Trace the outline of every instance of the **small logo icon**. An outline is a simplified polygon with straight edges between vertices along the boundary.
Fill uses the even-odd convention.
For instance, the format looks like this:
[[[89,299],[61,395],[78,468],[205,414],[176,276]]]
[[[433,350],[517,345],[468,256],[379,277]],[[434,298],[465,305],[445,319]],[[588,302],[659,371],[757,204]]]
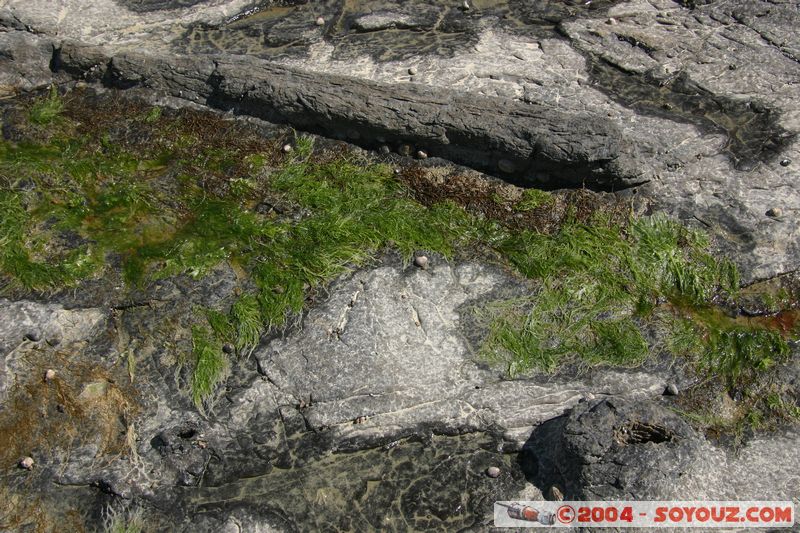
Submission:
[[[563,505],[556,510],[556,515],[560,523],[564,524],[568,524],[572,523],[575,519],[576,515],[575,511],[573,507],[569,505]]]
[[[543,525],[553,525],[555,522],[555,517],[552,513],[545,511],[539,511],[538,509],[515,502],[508,504],[500,503],[496,504],[506,508],[508,516],[513,519],[531,522],[537,522]]]

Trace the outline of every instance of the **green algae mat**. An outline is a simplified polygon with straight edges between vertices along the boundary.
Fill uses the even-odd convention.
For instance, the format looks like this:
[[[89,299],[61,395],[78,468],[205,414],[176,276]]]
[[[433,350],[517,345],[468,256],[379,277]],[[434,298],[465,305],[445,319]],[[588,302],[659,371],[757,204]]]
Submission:
[[[584,191],[547,192],[521,189],[458,172],[379,160],[341,144],[304,136],[284,128],[268,129],[210,112],[162,109],[116,94],[75,90],[62,94],[54,87],[49,93],[6,105],[0,156],[0,287],[9,297],[46,296],[105,276],[131,291],[172,276],[204,277],[223,261],[232,266],[247,288],[229,308],[201,310],[202,319],[192,328],[193,350],[182,363],[192,366],[191,395],[199,410],[213,400],[233,357],[247,357],[265,333],[283,327],[306,308],[309,295],[348,271],[371,264],[385,250],[395,250],[408,263],[417,253],[438,254],[446,258],[475,257],[502,264],[528,282],[530,290],[515,299],[497,302],[482,310],[489,326],[481,354],[513,377],[555,371],[567,364],[637,366],[654,357],[684,358],[701,377],[744,399],[749,423],[800,415],[788,391],[773,378],[797,336],[797,288],[767,284],[760,288],[741,289],[735,264],[710,254],[711,244],[705,234],[661,215],[637,217],[623,199]],[[742,298],[759,301],[760,317],[745,317],[739,312]]]

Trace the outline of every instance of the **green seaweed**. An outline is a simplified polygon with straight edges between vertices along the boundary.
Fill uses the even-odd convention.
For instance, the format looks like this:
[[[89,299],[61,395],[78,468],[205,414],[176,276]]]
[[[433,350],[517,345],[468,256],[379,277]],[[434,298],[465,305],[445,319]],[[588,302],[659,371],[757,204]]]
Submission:
[[[530,211],[545,206],[552,205],[555,201],[553,195],[549,192],[533,188],[527,188],[523,193],[521,200],[515,204],[514,209],[517,211]]]
[[[709,330],[709,338],[706,352],[702,360],[703,365],[711,371],[720,373],[725,376],[733,383],[738,383],[749,374],[758,373],[768,370],[780,362],[785,362],[789,355],[789,347],[785,339],[777,332],[759,328],[738,327],[724,330]]]
[[[146,524],[144,517],[144,513],[142,507],[136,507],[132,509],[123,507],[118,508],[110,504],[103,509],[101,515],[102,519],[103,533],[140,533],[145,530]]]
[[[648,345],[637,325],[629,318],[608,320],[599,320],[591,325],[593,340],[589,342],[581,353],[581,358],[590,363],[596,364],[600,363],[618,366],[637,366],[645,360],[648,354]]]
[[[192,393],[192,398],[197,408],[202,410],[204,401],[208,400],[213,394],[217,386],[223,379],[229,368],[229,363],[222,351],[222,347],[216,337],[209,333],[207,329],[200,326],[192,326],[192,340],[193,354],[195,359],[191,385]]]
[[[229,316],[215,309],[207,308],[204,311],[205,316],[216,338],[224,342],[233,342],[236,337],[236,330]]]
[[[245,351],[254,349],[257,345],[259,341],[263,326],[263,321],[258,300],[254,295],[247,294],[240,297],[233,305],[231,309],[231,315],[232,323],[235,329],[236,346],[237,350],[241,353]]]
[[[516,318],[505,316],[495,321],[484,351],[490,353],[500,347],[510,359],[508,366],[516,373],[536,368],[552,373],[565,358],[577,357],[589,364],[637,365],[646,358],[649,348],[639,328],[632,320],[633,316],[647,317],[661,299],[691,306],[705,306],[717,293],[734,294],[738,288],[738,274],[732,262],[716,259],[707,250],[709,243],[707,237],[661,215],[632,220],[625,228],[596,216],[588,226],[569,219],[555,235],[543,235],[529,230],[510,235],[499,245],[502,252],[525,276],[542,281],[540,292],[532,296],[524,316]]]
[[[53,84],[51,86],[47,97],[40,99],[33,104],[29,112],[29,117],[31,122],[38,125],[43,126],[51,123],[62,113],[64,106],[62,99],[59,94],[57,87]]]
[[[145,116],[144,120],[149,123],[154,123],[158,121],[161,117],[163,111],[161,107],[155,106],[150,109]]]
[[[98,262],[91,249],[85,246],[63,252],[54,257],[46,252],[47,236],[30,232],[29,228],[32,224],[32,217],[23,204],[22,194],[11,191],[0,191],[0,265],[3,271],[10,275],[15,284],[27,290],[50,290],[65,286],[71,286],[92,274],[98,266]]]

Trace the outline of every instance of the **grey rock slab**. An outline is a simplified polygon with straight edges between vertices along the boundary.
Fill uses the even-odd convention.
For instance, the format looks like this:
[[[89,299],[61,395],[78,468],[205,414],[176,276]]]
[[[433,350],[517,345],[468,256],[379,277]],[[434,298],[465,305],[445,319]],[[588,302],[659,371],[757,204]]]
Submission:
[[[800,432],[795,428],[777,433],[758,435],[748,442],[738,454],[728,457],[725,468],[719,471],[707,472],[710,478],[719,480],[718,486],[722,489],[720,496],[740,498],[744,496],[755,500],[773,498],[792,499],[796,502],[800,497]]]
[[[615,5],[608,13],[618,22],[612,26],[597,18],[579,18],[561,24],[573,47],[636,77],[647,79],[663,93],[682,93],[699,104],[680,110],[658,110],[658,99],[641,91],[627,92],[623,85],[607,86],[603,90],[619,102],[643,113],[696,124],[707,137],[727,129],[726,137],[711,153],[679,154],[677,166],[668,164],[657,172],[657,177],[638,192],[653,201],[653,209],[664,210],[684,220],[694,220],[719,238],[720,249],[733,256],[742,269],[746,282],[797,269],[800,196],[795,185],[796,173],[779,166],[780,159],[795,157],[800,149],[796,134],[800,131],[800,110],[798,106],[800,65],[792,51],[800,16],[796,5],[759,1],[749,2],[721,1],[687,10],[677,2],[636,0]],[[764,213],[777,205],[788,215],[780,221],[770,220]],[[702,140],[686,135],[683,144],[695,146]],[[685,113],[690,111],[703,120],[695,120]],[[727,106],[732,109],[727,116],[720,110]],[[665,146],[664,155],[677,152]]]
[[[0,97],[9,96],[22,92],[35,90],[49,85],[53,79],[53,74],[49,66],[53,55],[53,46],[50,39],[36,36],[24,31],[8,31],[0,34]]]
[[[563,414],[566,406],[572,406],[591,397],[613,396],[640,399],[652,398],[658,394],[663,379],[645,372],[623,372],[611,370],[603,370],[579,380],[569,381],[561,380],[536,384],[524,381],[504,381],[488,384],[483,388],[471,391],[467,396],[469,403],[482,411],[486,422],[506,428],[528,428]]]
[[[342,448],[363,446],[364,441],[378,441],[410,435],[427,426],[446,433],[466,430],[527,429],[562,413],[588,395],[623,395],[635,398],[659,396],[665,387],[664,379],[647,373],[600,370],[581,379],[541,382],[530,380],[505,381],[481,361],[462,330],[459,307],[466,302],[491,298],[492,290],[514,281],[497,268],[469,263],[453,265],[435,260],[428,269],[385,267],[356,273],[352,278],[337,286],[326,303],[308,312],[300,332],[273,341],[254,353],[262,372],[281,392],[311,403],[301,411],[311,428],[328,430],[332,441]],[[515,431],[517,445],[523,432]]]
[[[477,265],[454,266],[438,263],[425,270],[412,269],[405,272],[391,266],[358,273],[344,285],[338,288],[325,305],[311,311],[305,319],[302,333],[270,344],[267,349],[255,353],[261,369],[279,388],[293,390],[297,397],[311,396],[314,403],[357,397],[387,397],[390,405],[396,408],[407,404],[402,395],[410,393],[412,399],[419,400],[418,391],[424,391],[435,384],[444,387],[433,394],[467,386],[460,377],[468,348],[458,329],[456,309],[464,302],[488,293],[504,279],[498,273]]]
[[[369,32],[378,31],[396,28],[411,29],[419,29],[427,26],[431,27],[436,23],[438,16],[437,10],[433,8],[423,11],[413,8],[410,12],[384,11],[375,12],[355,17],[351,24],[351,28],[360,32]]]

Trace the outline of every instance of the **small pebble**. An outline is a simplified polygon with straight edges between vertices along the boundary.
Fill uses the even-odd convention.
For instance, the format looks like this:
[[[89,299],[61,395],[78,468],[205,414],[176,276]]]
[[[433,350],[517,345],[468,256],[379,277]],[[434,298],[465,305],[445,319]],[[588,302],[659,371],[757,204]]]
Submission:
[[[472,8],[471,7],[468,0],[464,0],[463,4],[462,2],[462,7],[464,11],[468,11]]]
[[[325,19],[322,17],[318,17],[315,22],[316,25],[319,26],[324,26],[325,24]]]
[[[222,347],[223,352],[227,354],[233,354],[235,350],[234,346],[230,343],[224,343]]]
[[[41,333],[37,331],[29,331],[31,332],[27,332],[24,336],[27,340],[29,340],[33,342],[39,342],[41,339]]]
[[[490,466],[492,467],[487,468],[486,473],[490,478],[495,478],[499,477],[501,472],[500,468],[499,468],[495,466]]]
[[[34,464],[34,459],[31,457],[24,457],[19,463],[20,468],[27,469],[25,470],[30,470],[33,468]]]
[[[391,150],[390,150],[389,146],[385,145],[381,145],[379,148],[379,152],[384,155],[388,155],[389,154]]]
[[[410,156],[413,150],[412,146],[408,144],[402,144],[398,149],[398,153],[403,156]]]
[[[791,160],[789,159],[784,159],[780,161],[780,165],[784,167],[786,167],[790,165],[791,164]]]
[[[410,67],[408,70],[408,74],[413,76],[417,74],[417,69],[414,67]]]
[[[428,258],[423,255],[422,255],[414,257],[414,262],[416,266],[423,269],[427,269],[429,262]]]
[[[776,218],[782,216],[782,209],[777,207],[775,207],[768,210],[767,209],[766,215],[770,217]]]
[[[673,396],[677,396],[679,392],[678,387],[674,383],[669,383],[665,389],[664,394],[664,395]]]
[[[616,25],[617,22],[615,18],[611,17],[612,18],[607,19],[606,23],[610,25]]]
[[[56,372],[52,369],[48,369],[45,373],[44,377],[47,382],[51,381],[55,378],[56,374]]]
[[[418,159],[427,159],[428,155],[425,151],[419,150],[416,155]]]
[[[289,153],[292,152],[293,148],[290,144],[287,144],[282,147],[282,151],[285,153]]]
[[[552,501],[564,501],[564,496],[562,492],[557,485],[552,485],[549,490],[549,499]]]

